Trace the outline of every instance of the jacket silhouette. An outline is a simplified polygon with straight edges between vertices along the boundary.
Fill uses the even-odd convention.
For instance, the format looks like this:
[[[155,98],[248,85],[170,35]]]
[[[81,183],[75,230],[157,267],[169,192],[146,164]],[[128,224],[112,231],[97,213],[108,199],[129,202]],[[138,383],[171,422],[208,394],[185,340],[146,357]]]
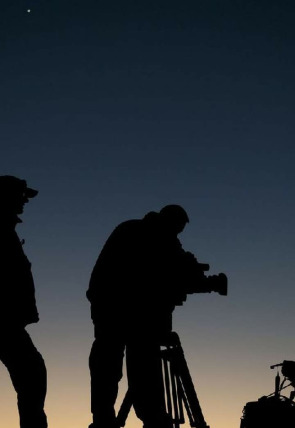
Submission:
[[[117,426],[114,407],[118,392],[118,385],[121,378],[124,353],[126,352],[126,360],[128,384],[137,417],[142,420],[145,428],[169,428],[173,425],[165,410],[164,393],[161,368],[160,345],[172,330],[172,314],[176,304],[181,304],[186,294],[182,287],[182,281],[185,276],[183,261],[187,255],[177,237],[189,220],[186,211],[178,205],[168,205],[159,212],[150,212],[141,219],[128,220],[118,225],[107,240],[97,260],[91,275],[87,296],[91,304],[91,316],[94,324],[95,338],[91,351],[89,361],[91,380],[91,407],[93,418],[92,428],[113,428]]]
[[[22,245],[15,230],[16,225],[21,221],[16,217],[4,216],[0,213],[1,253],[1,285],[0,314],[1,324],[6,323],[25,326],[28,324],[37,322],[39,317],[36,305],[34,283],[31,271],[31,264],[24,253]]]
[[[47,420],[44,410],[44,404],[46,393],[46,368],[42,357],[35,347],[25,327],[29,324],[38,322],[39,317],[36,305],[34,283],[31,271],[31,264],[24,253],[22,244],[15,230],[16,226],[22,222],[18,216],[23,212],[24,204],[37,195],[37,191],[27,187],[26,181],[13,176],[0,176],[0,191],[2,205],[0,215],[0,359],[7,368],[17,395],[20,424],[20,428],[47,428]]]

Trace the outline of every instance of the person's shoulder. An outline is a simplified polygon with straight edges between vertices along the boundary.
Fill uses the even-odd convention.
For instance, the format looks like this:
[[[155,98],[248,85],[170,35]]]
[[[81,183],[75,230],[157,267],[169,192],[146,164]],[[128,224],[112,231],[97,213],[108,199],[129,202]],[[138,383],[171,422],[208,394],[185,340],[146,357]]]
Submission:
[[[138,230],[139,224],[140,226],[141,220],[139,219],[131,219],[122,222],[116,226],[111,235],[111,236],[115,236],[125,234],[129,234]]]
[[[139,219],[130,219],[125,221],[124,221],[117,225],[118,226],[114,229],[117,230],[122,230],[135,227],[142,221]]]
[[[126,246],[129,242],[130,245],[139,235],[140,226],[139,228],[140,220],[134,219],[124,221],[117,225],[108,238],[105,244],[104,248],[110,248],[121,247],[122,245]]]

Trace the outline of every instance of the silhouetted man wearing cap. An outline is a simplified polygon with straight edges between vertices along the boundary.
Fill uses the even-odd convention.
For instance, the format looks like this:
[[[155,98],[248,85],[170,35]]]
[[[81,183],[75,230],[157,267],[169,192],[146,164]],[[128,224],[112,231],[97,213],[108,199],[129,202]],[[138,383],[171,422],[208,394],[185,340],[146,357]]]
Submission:
[[[180,288],[181,264],[185,253],[177,236],[184,228],[189,219],[184,209],[178,205],[168,205],[158,212],[150,212],[141,219],[129,220],[118,225],[107,240],[99,256],[92,272],[87,297],[91,303],[91,314],[95,329],[95,339],[90,353],[89,362],[91,378],[91,407],[93,418],[92,428],[115,428],[117,424],[114,407],[118,392],[118,385],[121,378],[124,352],[126,353],[128,384],[137,417],[142,420],[145,428],[172,428],[172,422],[166,412],[161,366],[160,344],[172,330],[172,313],[175,307],[175,302],[183,298],[183,292]]]
[[[13,176],[0,176],[0,196],[1,200],[0,221],[0,360],[8,369],[17,397],[21,428],[47,428],[47,420],[44,410],[44,405],[46,393],[46,368],[42,357],[35,347],[25,327],[29,324],[38,322],[39,318],[36,305],[34,284],[31,269],[31,265],[24,253],[21,243],[15,230],[16,225],[21,222],[18,216],[23,213],[24,206],[29,200],[37,195],[38,191],[28,187],[26,181]]]

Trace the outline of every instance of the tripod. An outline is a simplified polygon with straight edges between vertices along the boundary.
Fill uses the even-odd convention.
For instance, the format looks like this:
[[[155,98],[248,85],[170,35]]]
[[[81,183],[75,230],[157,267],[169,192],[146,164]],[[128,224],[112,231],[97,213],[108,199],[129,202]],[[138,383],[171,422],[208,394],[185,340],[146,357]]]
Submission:
[[[189,421],[191,427],[200,428],[210,428],[205,422],[193,383],[189,371],[184,355],[182,347],[177,333],[172,332],[167,343],[163,344],[161,348],[162,368],[163,381],[165,390],[165,399],[167,412],[171,418],[173,424],[173,428],[179,428],[181,424],[185,424],[184,411],[184,406],[186,411]],[[130,391],[127,390],[117,416],[118,427],[124,427],[128,415],[132,405],[132,397]]]

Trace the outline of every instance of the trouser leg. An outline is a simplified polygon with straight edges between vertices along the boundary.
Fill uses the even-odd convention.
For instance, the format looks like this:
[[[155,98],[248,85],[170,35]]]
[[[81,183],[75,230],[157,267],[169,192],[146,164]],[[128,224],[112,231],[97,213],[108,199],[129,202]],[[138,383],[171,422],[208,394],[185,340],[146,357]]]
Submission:
[[[137,417],[143,421],[145,428],[167,428],[172,426],[170,418],[167,414],[165,404],[165,397],[162,370],[162,366],[160,349],[160,345],[155,338],[146,334],[132,340],[127,344],[126,353],[127,372],[128,382],[132,397],[134,407]]]
[[[124,343],[122,339],[113,336],[106,333],[101,333],[96,330],[95,339],[92,346],[89,359],[89,364],[91,380],[91,411],[93,415],[93,422],[92,427],[112,428],[116,425],[115,404],[118,392],[118,386],[122,376],[122,372],[124,353]]]
[[[47,376],[45,364],[41,355],[35,347],[27,331],[23,329],[16,329],[8,333],[0,334],[0,358],[7,368],[9,372],[12,382],[17,394],[18,407],[20,419],[20,428],[47,428],[47,419],[44,410],[44,405],[47,387]]]

